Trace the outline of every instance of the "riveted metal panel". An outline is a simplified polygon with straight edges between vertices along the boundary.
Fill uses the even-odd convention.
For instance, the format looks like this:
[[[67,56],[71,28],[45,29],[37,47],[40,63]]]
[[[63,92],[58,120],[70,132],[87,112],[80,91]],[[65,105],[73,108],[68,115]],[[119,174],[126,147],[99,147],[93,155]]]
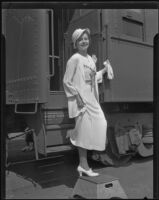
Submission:
[[[110,20],[108,20],[108,25],[109,29],[107,38],[108,50],[107,54],[114,71],[114,80],[109,80],[105,79],[103,86],[103,102],[148,102],[153,101],[153,44],[152,42],[158,28],[157,17],[157,13],[156,11],[152,13],[152,10],[136,10],[130,9],[132,10],[123,10],[114,10],[109,13]],[[127,35],[124,31],[123,21],[123,17],[129,18],[131,22],[135,22],[142,26],[143,30],[143,37],[137,37],[137,34]],[[111,22],[117,22],[116,26]],[[154,18],[153,23],[151,22]]]
[[[106,82],[105,83],[106,88],[105,93],[105,101],[112,102],[122,102],[143,101],[153,101],[153,50],[152,46],[148,46],[140,43],[134,43],[130,41],[125,40],[121,40],[118,38],[111,38],[110,57],[110,61],[112,65],[114,73],[114,79]],[[108,82],[110,83],[108,88]]]
[[[36,100],[40,103],[47,101],[48,87],[48,82],[47,78],[49,66],[48,49],[48,18],[47,11],[43,9],[7,9],[5,17],[5,25],[6,47],[6,99],[8,104],[21,103],[34,103]]]

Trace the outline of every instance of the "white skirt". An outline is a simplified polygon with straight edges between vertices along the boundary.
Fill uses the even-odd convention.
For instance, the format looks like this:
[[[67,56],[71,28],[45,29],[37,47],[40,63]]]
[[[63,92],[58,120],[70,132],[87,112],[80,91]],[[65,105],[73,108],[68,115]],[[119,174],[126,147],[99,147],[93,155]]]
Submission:
[[[106,146],[106,140],[107,122],[105,118],[104,114],[99,103],[97,101],[94,94],[94,90],[92,89],[91,91],[91,86],[90,84],[86,84],[86,89],[85,87],[84,95],[86,103],[86,111],[75,118],[75,123],[76,123],[75,127],[69,136],[70,138],[71,143],[76,146],[84,148],[89,150],[93,150],[104,151]]]

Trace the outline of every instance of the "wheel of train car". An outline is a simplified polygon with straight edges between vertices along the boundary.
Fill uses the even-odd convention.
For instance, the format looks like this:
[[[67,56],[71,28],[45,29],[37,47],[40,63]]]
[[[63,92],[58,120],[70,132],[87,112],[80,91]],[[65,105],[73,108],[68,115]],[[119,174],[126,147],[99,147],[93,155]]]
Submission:
[[[131,153],[132,154],[120,155],[118,152],[118,151],[116,143],[114,134],[114,130],[113,128],[109,128],[107,132],[107,136],[108,142],[106,146],[106,150],[102,152],[100,152],[94,151],[92,154],[92,159],[96,161],[98,161],[104,164],[105,165],[119,166],[124,165],[130,160],[133,154]]]
[[[153,129],[152,124],[147,124],[145,125],[144,123],[142,132],[143,136],[143,139],[142,137],[140,145],[137,148],[138,154],[143,157],[145,157],[152,156],[153,154]]]

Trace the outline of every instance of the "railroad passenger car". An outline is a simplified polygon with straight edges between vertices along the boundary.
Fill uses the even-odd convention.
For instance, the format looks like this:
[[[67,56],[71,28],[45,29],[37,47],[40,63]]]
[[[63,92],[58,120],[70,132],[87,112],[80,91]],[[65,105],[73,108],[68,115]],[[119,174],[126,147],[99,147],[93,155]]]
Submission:
[[[5,37],[6,49],[6,104],[8,116],[6,115],[7,122],[14,119],[19,121],[22,128],[29,127],[33,132],[36,155],[36,160],[41,156],[47,156],[56,152],[68,151],[74,149],[66,135],[74,126],[74,120],[68,118],[67,101],[63,88],[62,82],[67,60],[74,52],[71,36],[75,28],[89,28],[91,31],[91,46],[88,53],[97,55],[97,70],[103,67],[103,62],[108,58],[113,68],[115,78],[110,81],[105,77],[103,83],[99,85],[100,102],[108,122],[108,142],[106,150],[103,152],[91,152],[91,158],[98,161],[114,165],[126,162],[134,155],[138,153],[142,156],[149,156],[153,154],[153,55],[153,39],[158,31],[158,9],[73,9],[69,10],[59,9],[2,9],[2,32]]]

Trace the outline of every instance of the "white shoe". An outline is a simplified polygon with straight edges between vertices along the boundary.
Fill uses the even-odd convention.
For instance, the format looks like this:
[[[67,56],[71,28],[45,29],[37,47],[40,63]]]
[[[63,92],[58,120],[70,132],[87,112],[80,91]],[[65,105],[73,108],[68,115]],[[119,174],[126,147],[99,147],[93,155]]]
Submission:
[[[88,176],[92,176],[90,177],[97,176],[100,174],[96,172],[93,172],[91,168],[88,170],[86,170],[80,166],[78,166],[77,171],[78,171],[80,176],[82,176],[82,173],[86,174]]]

